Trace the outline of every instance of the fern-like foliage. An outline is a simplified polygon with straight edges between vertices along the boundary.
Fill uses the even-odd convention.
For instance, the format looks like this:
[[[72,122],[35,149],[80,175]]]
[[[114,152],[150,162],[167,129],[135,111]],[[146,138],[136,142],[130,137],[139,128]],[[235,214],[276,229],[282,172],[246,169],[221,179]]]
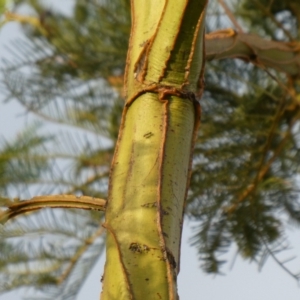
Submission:
[[[34,288],[38,291],[35,294],[35,299],[74,299],[88,274],[104,249],[105,244],[103,239],[104,235],[104,230],[101,226],[102,214],[98,213],[97,215],[79,211],[57,211],[47,210],[42,212],[27,216],[8,223],[1,232],[1,246],[0,267],[1,291],[9,291],[21,287]]]
[[[296,94],[300,91],[297,81],[288,81],[284,75],[259,69],[236,59],[209,63],[206,69],[206,89],[202,101],[202,125],[196,146],[187,213],[198,222],[193,242],[198,248],[204,269],[209,272],[220,272],[220,267],[224,261],[224,255],[219,255],[227,252],[231,245],[235,243],[240,254],[247,259],[259,261],[262,254],[272,254],[271,248],[285,238],[285,229],[288,221],[299,226],[299,217],[300,205],[298,197],[298,189],[297,177],[299,170],[300,148],[298,131],[300,112]],[[256,5],[250,1],[253,8],[248,14],[249,19],[252,12],[259,10],[260,4]],[[216,15],[221,7],[212,7],[210,13]],[[264,28],[264,23],[258,25]]]
[[[109,169],[120,121],[123,104],[122,81],[130,28],[129,0],[91,1],[76,0],[69,15],[65,15],[37,0],[15,0],[12,18],[22,23],[23,37],[6,46],[14,59],[1,61],[1,92],[5,101],[17,100],[37,122],[9,141],[2,140],[0,150],[0,196],[28,199],[35,195],[60,193],[86,195],[106,199]],[[286,249],[286,223],[300,225],[300,210],[297,177],[299,170],[299,102],[300,84],[296,79],[235,59],[214,61],[207,64],[205,77],[206,88],[202,101],[202,123],[195,148],[192,175],[185,214],[196,222],[193,244],[198,248],[203,267],[208,272],[219,273],[226,258],[225,254],[234,243],[242,257],[263,264],[268,256],[275,258],[277,253]],[[12,220],[1,229],[0,280],[0,293],[19,288],[36,288],[37,299],[74,299],[91,268],[103,250],[102,212],[47,210]],[[238,23],[244,28],[248,28],[264,37],[287,41],[290,37],[299,38],[299,15],[294,8],[298,1],[239,1],[231,0],[229,6]],[[217,0],[211,1],[208,13],[207,32],[228,27],[228,15]],[[23,7],[30,8],[30,19],[24,17]],[[293,18],[285,18],[286,13]],[[51,127],[43,125],[51,123]]]

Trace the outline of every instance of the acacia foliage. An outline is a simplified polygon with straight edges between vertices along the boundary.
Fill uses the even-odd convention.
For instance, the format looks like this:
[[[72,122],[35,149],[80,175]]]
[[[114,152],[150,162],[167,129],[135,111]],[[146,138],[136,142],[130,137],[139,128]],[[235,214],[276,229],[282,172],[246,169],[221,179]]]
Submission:
[[[1,63],[1,89],[7,101],[17,100],[28,112],[40,120],[16,137],[2,143],[0,155],[0,191],[3,196],[29,198],[35,194],[64,193],[76,193],[106,198],[109,167],[118,131],[123,103],[122,81],[130,27],[129,0],[103,1],[74,1],[70,14],[64,14],[35,0],[27,1],[14,1],[14,18],[18,21],[24,7],[30,8],[30,16],[38,21],[34,27],[28,20],[22,23],[23,37],[8,45],[12,58]],[[297,181],[299,154],[299,79],[236,59],[207,62],[205,77],[206,90],[201,101],[202,111],[202,123],[195,148],[192,176],[185,214],[196,223],[193,243],[198,249],[203,268],[208,272],[219,273],[230,245],[235,244],[243,257],[263,263],[266,257],[284,249],[282,242],[286,239],[285,229],[288,222],[299,226],[300,212]],[[1,244],[6,251],[1,252],[0,263],[1,273],[9,279],[1,287],[1,291],[27,286],[38,288],[45,297],[72,299],[103,248],[101,225],[102,213],[70,211],[58,212],[65,217],[59,220],[54,213],[38,213],[11,222],[2,231]],[[207,20],[207,32],[227,27],[230,21],[228,9],[232,12],[231,22],[239,24],[244,31],[258,34],[262,37],[284,42],[299,40],[300,19],[297,1],[231,1],[226,11],[217,0],[210,2]],[[51,127],[49,135],[40,125],[50,123],[60,126]],[[30,232],[35,232],[37,240],[23,239]],[[64,237],[58,241],[51,239],[54,233]],[[47,239],[37,244],[47,232]],[[34,271],[30,276],[23,269]]]

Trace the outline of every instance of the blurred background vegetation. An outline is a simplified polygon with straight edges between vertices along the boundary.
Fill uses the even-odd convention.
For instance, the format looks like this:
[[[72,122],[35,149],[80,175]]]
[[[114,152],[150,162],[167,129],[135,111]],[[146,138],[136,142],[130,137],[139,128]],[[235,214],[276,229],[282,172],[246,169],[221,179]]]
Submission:
[[[74,0],[67,15],[46,1],[30,0],[10,1],[7,11],[2,7],[2,28],[9,22],[19,22],[23,37],[6,45],[8,56],[0,53],[1,63],[0,87],[4,103],[17,100],[34,119],[18,136],[0,140],[0,187],[1,205],[5,206],[6,198],[29,199],[35,195],[62,193],[107,198],[108,175],[124,102],[122,84],[130,27],[130,0]],[[299,174],[300,148],[299,131],[300,79],[271,69],[261,68],[237,58],[206,62],[205,92],[201,100],[202,122],[195,149],[191,182],[186,209],[186,217],[195,221],[196,226],[192,243],[198,250],[202,267],[206,272],[221,273],[228,249],[235,243],[242,258],[255,261],[261,266],[270,255],[275,259],[277,254],[287,248],[286,227],[300,225]],[[74,299],[87,275],[104,249],[104,236],[101,227],[104,213],[73,210],[45,210],[9,221],[1,230],[0,252],[0,293],[22,287],[33,288],[40,291],[38,299]],[[207,33],[231,26],[239,31],[256,34],[268,40],[294,43],[299,49],[300,23],[300,3],[296,0],[241,0],[222,1],[210,0],[207,18]],[[299,275],[290,271],[282,261],[278,264],[298,280]],[[45,130],[50,123],[56,125],[55,130]]]

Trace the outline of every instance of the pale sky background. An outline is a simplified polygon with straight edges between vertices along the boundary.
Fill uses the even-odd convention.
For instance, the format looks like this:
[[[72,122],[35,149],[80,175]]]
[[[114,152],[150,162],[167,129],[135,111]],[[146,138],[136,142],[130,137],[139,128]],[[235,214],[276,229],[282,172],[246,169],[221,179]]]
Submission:
[[[225,299],[232,300],[300,300],[300,289],[295,280],[286,273],[270,258],[260,273],[256,264],[243,261],[239,256],[236,260],[232,269],[230,269],[231,262],[234,260],[235,252],[233,248],[228,256],[229,262],[222,270],[227,274],[224,276],[213,276],[205,274],[199,267],[200,263],[197,258],[196,249],[190,246],[188,240],[192,235],[191,224],[185,221],[182,242],[181,271],[179,275],[179,294],[181,300],[221,300]],[[17,134],[28,120],[24,116],[22,107],[15,101],[4,105],[0,93],[0,136],[4,136],[9,139]],[[104,257],[102,257],[95,266],[79,294],[77,300],[88,300],[98,299],[101,287],[100,278],[103,272]],[[298,259],[288,264],[293,270],[300,271],[300,244],[299,231],[290,232],[291,244],[295,248],[279,256],[281,260],[297,255]],[[14,24],[10,24],[5,26],[0,32],[0,53],[3,53],[3,45],[18,35],[18,27]],[[21,300],[25,293],[14,292],[0,296],[0,300]],[[71,2],[64,0],[64,7],[61,9],[67,9],[67,3]],[[48,1],[52,6],[60,1]]]

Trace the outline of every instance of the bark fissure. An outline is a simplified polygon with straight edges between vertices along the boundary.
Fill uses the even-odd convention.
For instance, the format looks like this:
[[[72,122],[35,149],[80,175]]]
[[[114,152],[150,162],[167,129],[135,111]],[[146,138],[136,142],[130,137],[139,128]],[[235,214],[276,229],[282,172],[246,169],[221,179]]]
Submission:
[[[173,45],[172,43],[169,49],[169,56],[166,58],[164,67],[162,69],[161,73],[158,78],[158,82],[161,82],[166,76],[166,74],[165,73],[168,66],[168,64],[172,56],[171,57],[172,52],[174,49],[176,41],[180,32],[178,29],[176,36],[173,41],[174,41]],[[182,26],[182,22],[183,20],[184,14],[182,14],[179,25],[179,27]],[[165,6],[164,13],[163,15],[162,13],[162,17],[160,20],[160,24],[162,23],[163,17],[166,12],[166,8]],[[188,4],[188,1],[186,1],[184,9],[184,13],[186,9]],[[169,3],[171,1],[166,1],[166,3]],[[159,28],[160,27],[157,27],[157,32]]]
[[[164,258],[167,268],[168,288],[169,300],[175,300],[174,293],[173,283],[172,276],[171,267],[169,263],[166,251],[166,243],[163,230],[163,217],[162,210],[163,212],[162,201],[162,192],[163,176],[164,176],[163,172],[163,168],[165,153],[165,149],[167,136],[168,126],[168,103],[169,105],[168,99],[165,99],[165,94],[159,95],[159,101],[163,102],[164,120],[161,148],[160,154],[159,171],[158,197],[157,202],[157,224],[161,247]]]
[[[134,143],[133,143],[131,148],[130,151],[129,168],[127,169],[127,173],[126,177],[129,179],[132,175],[133,170],[134,158],[135,153],[134,152]],[[127,184],[125,184],[125,188],[123,192],[122,199],[123,200],[122,205],[123,209],[124,209],[126,204],[125,202],[126,196]]]
[[[185,82],[188,82],[188,79],[190,71],[191,66],[195,52],[195,45],[199,37],[198,38],[198,33],[202,24],[203,27],[203,20],[204,14],[202,14],[199,19],[196,26],[196,30],[194,35],[193,38],[192,42],[191,51],[189,55],[188,63],[185,69]],[[201,72],[199,75],[198,82],[199,82],[201,76],[202,76]],[[204,48],[203,46],[203,50],[204,52]],[[204,68],[203,69],[204,71]]]
[[[122,257],[122,252],[120,247],[120,243],[119,243],[115,233],[111,227],[110,229],[110,226],[106,224],[103,224],[103,226],[106,230],[110,232],[115,242],[114,245],[115,245],[115,249],[117,249],[119,259],[118,261],[120,262],[122,269],[122,275],[124,276],[126,284],[127,290],[127,296],[125,296],[129,299],[133,299],[133,293],[131,287],[130,282],[126,268]],[[103,279],[104,281],[105,275],[105,274],[104,272]]]

